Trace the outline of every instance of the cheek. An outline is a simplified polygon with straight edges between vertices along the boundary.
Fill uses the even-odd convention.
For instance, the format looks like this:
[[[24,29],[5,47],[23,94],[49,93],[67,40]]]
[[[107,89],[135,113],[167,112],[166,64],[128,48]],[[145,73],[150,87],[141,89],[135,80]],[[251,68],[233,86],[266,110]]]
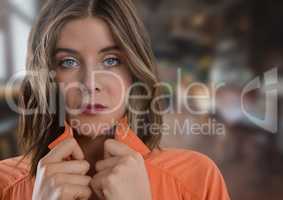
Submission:
[[[128,71],[123,70],[119,70],[121,71],[117,72],[118,77],[120,77],[120,80],[117,80],[117,78],[113,79],[110,81],[109,82],[109,93],[111,100],[112,98],[113,106],[115,103],[115,106],[120,103],[122,102],[124,103],[126,99],[127,93],[132,83],[132,79],[129,73],[126,72]]]
[[[80,99],[81,95],[81,91],[78,88],[77,84],[66,84],[62,87],[60,87],[60,91],[62,91],[62,93],[65,99],[66,106],[70,107],[68,108],[73,108],[78,106],[79,105],[81,101]]]
[[[78,106],[81,102],[81,94],[82,96],[81,86],[78,81],[76,77],[78,77],[78,74],[76,73],[72,73],[68,72],[68,73],[57,70],[55,79],[56,81],[59,85],[60,90],[65,99],[66,106],[67,106],[70,108],[74,108]]]
[[[65,103],[69,108],[73,108],[78,106],[80,103],[81,91],[80,91],[78,83],[74,82],[60,82],[59,85],[60,92],[64,98]]]
[[[128,85],[128,84],[123,81],[123,82],[114,81],[114,80],[111,82],[109,82],[109,98],[111,99],[113,107],[122,102],[124,102]]]

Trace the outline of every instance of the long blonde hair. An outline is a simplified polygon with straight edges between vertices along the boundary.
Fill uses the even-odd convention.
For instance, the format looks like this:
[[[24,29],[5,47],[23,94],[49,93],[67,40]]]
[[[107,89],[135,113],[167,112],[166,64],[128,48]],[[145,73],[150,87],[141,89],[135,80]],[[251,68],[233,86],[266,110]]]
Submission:
[[[158,147],[160,142],[161,136],[160,129],[155,131],[151,130],[137,129],[142,125],[135,122],[143,122],[142,126],[147,127],[148,124],[163,124],[162,115],[155,113],[150,107],[153,99],[161,94],[160,88],[154,86],[159,82],[157,67],[151,47],[150,40],[142,22],[137,15],[137,10],[131,0],[49,0],[43,7],[33,27],[29,37],[27,64],[26,69],[33,72],[33,76],[26,76],[22,84],[21,94],[19,100],[19,105],[22,111],[20,115],[18,130],[22,145],[25,151],[25,155],[31,155],[32,164],[31,167],[31,174],[35,175],[38,162],[44,156],[48,153],[48,145],[53,139],[57,137],[56,132],[58,125],[58,106],[55,115],[48,110],[50,104],[55,102],[50,102],[50,89],[54,83],[54,79],[48,75],[54,66],[54,52],[59,35],[63,25],[72,20],[87,17],[98,17],[104,20],[109,26],[113,34],[114,39],[124,52],[126,57],[126,61],[135,82],[139,82],[147,85],[150,90],[152,95],[150,99],[130,100],[129,103],[133,109],[142,111],[149,108],[149,112],[145,114],[138,114],[127,111],[127,117],[129,125],[137,134],[142,141],[151,149]],[[147,91],[142,88],[134,88],[129,95],[146,95]],[[162,110],[161,106],[162,102],[158,101],[154,107],[157,110]],[[26,109],[34,109],[34,114],[27,114]],[[47,134],[52,131],[56,133]]]

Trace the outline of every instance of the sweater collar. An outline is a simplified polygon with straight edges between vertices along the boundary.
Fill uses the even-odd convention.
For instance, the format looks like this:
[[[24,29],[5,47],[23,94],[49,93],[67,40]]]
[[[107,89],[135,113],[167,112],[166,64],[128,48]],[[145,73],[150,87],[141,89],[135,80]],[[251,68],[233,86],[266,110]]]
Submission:
[[[125,144],[134,150],[139,153],[143,156],[148,155],[146,154],[150,153],[150,150],[137,135],[130,127],[129,128],[127,116],[126,116],[122,118],[118,121],[118,122],[115,133],[115,139],[120,142]]]
[[[137,135],[129,126],[127,117],[125,114],[125,116],[118,120],[116,125],[116,129],[114,135],[114,139],[126,145],[137,152],[144,156],[151,152],[150,151],[150,150]],[[62,141],[68,138],[73,137],[73,131],[69,124],[65,121],[64,123],[65,129],[63,133],[56,139],[51,143],[48,146],[49,150],[53,148]]]

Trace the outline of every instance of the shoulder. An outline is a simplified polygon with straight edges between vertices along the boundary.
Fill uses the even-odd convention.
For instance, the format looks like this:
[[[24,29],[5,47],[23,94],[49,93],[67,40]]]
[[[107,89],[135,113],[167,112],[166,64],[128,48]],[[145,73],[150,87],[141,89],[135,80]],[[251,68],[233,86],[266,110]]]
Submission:
[[[213,167],[215,167],[215,163],[210,158],[203,154],[195,151],[185,149],[169,148],[162,148],[161,150],[157,149],[154,150],[148,155],[147,160],[151,163],[165,169],[175,169],[178,165],[178,169],[180,167],[184,167],[189,168],[198,166],[196,167],[199,169],[205,169]]]
[[[212,170],[218,170],[216,164],[210,158],[203,154],[195,151],[184,149],[166,148],[162,148],[162,150],[155,150],[147,157],[147,161],[153,166],[157,167],[165,171],[169,171],[171,175],[175,176],[180,179],[184,179],[184,172],[187,177],[190,176],[199,176],[211,171]],[[182,174],[182,176],[179,175]]]
[[[214,162],[210,158],[203,154],[198,152],[185,149],[163,148],[160,150],[154,150],[148,157],[146,162],[153,168],[155,168],[175,180],[180,186],[183,193],[187,193],[189,195],[198,196],[199,199],[218,199],[220,200],[229,199],[225,183],[222,175],[220,171]]]
[[[29,163],[27,159],[23,159],[23,156],[16,156],[18,157],[14,157],[3,160],[0,161],[0,193],[5,193],[5,191],[9,190],[14,187],[22,181],[23,181],[28,178],[29,178]]]

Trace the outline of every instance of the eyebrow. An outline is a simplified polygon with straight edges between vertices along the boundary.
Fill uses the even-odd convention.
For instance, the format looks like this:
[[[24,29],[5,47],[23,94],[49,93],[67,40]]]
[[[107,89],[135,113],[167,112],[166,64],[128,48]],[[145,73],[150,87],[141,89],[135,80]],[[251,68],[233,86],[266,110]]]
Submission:
[[[60,52],[65,52],[77,55],[80,53],[74,49],[68,48],[57,48],[55,51],[55,55]],[[100,49],[98,53],[104,53],[109,51],[118,50],[118,51],[122,49],[116,45],[111,45],[113,46],[108,46],[101,49],[101,51]]]

